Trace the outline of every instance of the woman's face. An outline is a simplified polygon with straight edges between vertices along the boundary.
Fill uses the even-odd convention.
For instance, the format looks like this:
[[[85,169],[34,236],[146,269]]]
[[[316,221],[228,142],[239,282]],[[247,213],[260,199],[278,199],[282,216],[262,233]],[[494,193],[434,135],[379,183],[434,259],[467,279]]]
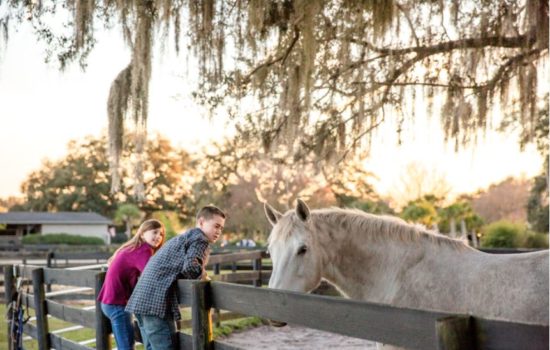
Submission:
[[[158,228],[159,229],[154,229],[146,231],[142,234],[142,237],[145,242],[151,246],[155,248],[159,247],[163,240],[163,233],[162,229]]]

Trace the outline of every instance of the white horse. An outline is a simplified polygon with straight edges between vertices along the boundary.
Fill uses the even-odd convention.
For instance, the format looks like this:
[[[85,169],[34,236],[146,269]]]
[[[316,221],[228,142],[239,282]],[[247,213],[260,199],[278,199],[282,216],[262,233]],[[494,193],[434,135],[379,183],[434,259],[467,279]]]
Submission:
[[[335,286],[348,298],[403,307],[473,315],[486,318],[549,325],[549,256],[547,250],[533,253],[496,255],[484,253],[467,246],[464,242],[431,232],[422,227],[408,224],[394,217],[373,215],[358,210],[324,209],[311,211],[303,201],[299,200],[296,208],[284,214],[278,212],[266,203],[265,213],[273,228],[269,238],[269,251],[274,266],[268,287],[303,292],[313,291],[323,278]]]

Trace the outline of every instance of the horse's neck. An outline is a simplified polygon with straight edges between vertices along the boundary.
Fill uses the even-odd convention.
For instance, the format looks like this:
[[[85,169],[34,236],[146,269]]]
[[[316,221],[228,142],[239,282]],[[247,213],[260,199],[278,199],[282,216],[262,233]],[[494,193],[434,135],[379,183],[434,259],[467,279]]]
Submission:
[[[436,242],[421,239],[417,242],[404,242],[391,237],[374,239],[366,234],[352,234],[352,232],[344,232],[336,225],[328,223],[323,226],[331,231],[324,234],[324,239],[319,239],[323,252],[323,277],[334,284],[350,298],[380,302],[392,303],[398,295],[399,291],[409,288],[409,284],[418,283],[422,278],[426,281],[433,276],[433,272],[438,269],[437,265],[443,260],[449,263],[459,265],[463,258],[460,252],[449,246],[437,246]],[[416,275],[411,279],[412,272]]]

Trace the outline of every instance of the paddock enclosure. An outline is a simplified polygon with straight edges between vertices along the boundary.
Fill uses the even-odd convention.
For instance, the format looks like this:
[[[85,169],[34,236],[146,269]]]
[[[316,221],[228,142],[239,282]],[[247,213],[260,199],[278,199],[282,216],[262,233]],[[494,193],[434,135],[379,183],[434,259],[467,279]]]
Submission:
[[[177,284],[180,307],[190,307],[190,319],[183,321],[178,332],[179,349],[240,349],[223,341],[212,339],[213,322],[244,315],[279,321],[358,338],[414,349],[548,349],[548,324],[541,325],[509,322],[423,310],[407,309],[332,297],[261,288],[269,278],[269,266],[262,266],[262,259],[266,257],[263,251],[249,251],[236,253],[212,255],[209,263],[214,273],[212,281],[179,280]],[[23,307],[33,309],[36,316],[23,326],[25,337],[36,339],[40,350],[54,348],[60,350],[111,349],[111,333],[109,321],[103,316],[95,299],[106,276],[99,265],[63,268],[16,264],[4,266],[6,302],[8,304],[19,296]],[[63,332],[50,330],[51,317],[93,330],[93,338],[77,342],[63,337]],[[48,265],[70,265],[69,261],[80,258],[75,256],[54,255]],[[88,306],[83,307],[64,302],[71,299],[71,295],[75,298],[88,300]],[[17,283],[21,284],[26,281],[28,287],[16,289]],[[8,349],[13,350],[13,344],[8,340]]]

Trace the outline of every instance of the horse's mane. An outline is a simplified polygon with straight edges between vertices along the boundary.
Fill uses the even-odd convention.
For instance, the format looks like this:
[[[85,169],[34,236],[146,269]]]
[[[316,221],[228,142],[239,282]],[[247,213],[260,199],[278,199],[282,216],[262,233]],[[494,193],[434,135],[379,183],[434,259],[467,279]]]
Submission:
[[[318,231],[325,231],[322,226],[327,225],[331,227],[337,226],[346,231],[355,231],[364,233],[363,239],[381,242],[386,240],[391,237],[401,242],[421,242],[425,240],[441,246],[446,246],[456,249],[470,248],[461,240],[448,237],[428,229],[421,225],[408,223],[398,217],[383,215],[376,215],[364,212],[357,209],[344,209],[332,207],[334,208],[319,209],[311,211],[313,219],[313,223]],[[269,236],[269,241],[276,239],[285,239],[289,237],[293,231],[292,227],[300,221],[296,216],[293,211],[288,211],[280,220],[278,224],[281,226],[276,237]]]
[[[448,246],[457,249],[468,248],[464,241],[458,239],[454,239],[436,232],[428,229],[422,225],[408,223],[397,217],[385,215],[375,215],[356,209],[329,208],[325,209],[313,210],[311,215],[323,218],[321,221],[331,225],[337,225],[351,231],[365,232],[366,239],[371,239],[380,241],[392,237],[402,242],[417,242],[425,240],[444,246]]]

